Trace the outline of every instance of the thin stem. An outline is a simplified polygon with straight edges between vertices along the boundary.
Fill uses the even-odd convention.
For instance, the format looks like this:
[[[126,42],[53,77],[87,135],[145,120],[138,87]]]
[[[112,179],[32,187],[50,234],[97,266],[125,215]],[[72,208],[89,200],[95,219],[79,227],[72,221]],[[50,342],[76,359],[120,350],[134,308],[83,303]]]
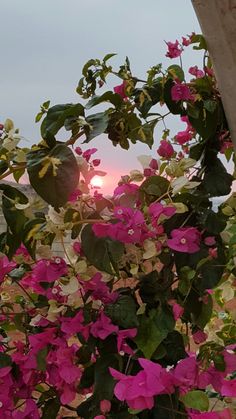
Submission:
[[[158,405],[158,407],[159,407],[166,410],[171,411],[175,413],[177,413],[186,417],[187,417],[189,416],[185,413],[174,409],[168,408],[164,406]]]
[[[26,168],[26,164],[23,164],[25,165],[21,165],[16,167],[15,166],[10,168],[9,170],[0,176],[0,180],[4,179],[5,178],[14,172],[19,170],[24,169]]]
[[[73,145],[77,140],[78,139],[83,135],[85,134],[85,131],[83,130],[81,131],[76,135],[71,137],[70,138],[70,139],[65,142],[65,145]]]
[[[16,282],[16,283],[27,296],[34,306],[35,306],[35,303],[31,296],[19,282]]]

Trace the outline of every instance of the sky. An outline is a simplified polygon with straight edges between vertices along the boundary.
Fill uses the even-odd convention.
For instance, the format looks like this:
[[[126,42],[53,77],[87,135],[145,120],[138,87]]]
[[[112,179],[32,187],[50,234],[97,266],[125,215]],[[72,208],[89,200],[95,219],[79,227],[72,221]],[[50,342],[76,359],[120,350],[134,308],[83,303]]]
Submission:
[[[43,101],[50,99],[51,105],[62,103],[76,103],[80,100],[75,91],[84,63],[91,58],[102,58],[106,53],[114,52],[118,54],[112,61],[117,67],[124,62],[125,56],[129,57],[134,74],[142,78],[150,66],[163,62],[167,66],[174,63],[165,57],[166,49],[165,41],[173,41],[193,32],[200,33],[200,28],[190,0],[122,0],[16,0],[1,0],[1,23],[0,27],[1,59],[0,96],[0,123],[7,118],[13,119],[16,127],[20,128],[20,132],[24,139],[22,145],[28,146],[40,140],[40,126],[33,121]],[[106,183],[110,187],[121,175],[126,174],[132,169],[141,168],[136,156],[143,154],[157,156],[156,151],[163,126],[157,129],[154,148],[151,152],[146,145],[140,144],[132,147],[128,152],[116,147],[105,137],[99,137],[88,146],[97,147],[98,151],[95,156],[102,159],[101,169],[108,172]],[[197,63],[196,53],[189,49],[184,56],[184,64],[188,67]],[[172,128],[177,128],[179,122],[171,122]],[[84,144],[83,149],[89,148]]]

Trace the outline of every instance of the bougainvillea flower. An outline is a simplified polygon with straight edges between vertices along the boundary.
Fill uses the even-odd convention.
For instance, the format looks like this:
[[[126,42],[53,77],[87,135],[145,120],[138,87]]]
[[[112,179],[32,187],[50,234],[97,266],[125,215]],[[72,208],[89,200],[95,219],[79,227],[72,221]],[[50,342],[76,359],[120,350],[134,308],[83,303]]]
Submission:
[[[180,392],[184,393],[187,391],[191,390],[196,385],[198,374],[198,365],[196,360],[195,357],[190,357],[183,359],[178,362],[172,374],[175,380],[175,384],[180,388]]]
[[[176,208],[173,206],[164,206],[160,203],[159,202],[155,203],[151,203],[149,207],[148,211],[152,219],[155,223],[156,224],[159,220],[159,219],[162,215],[166,217],[170,217],[174,215],[176,211]]]
[[[38,408],[34,400],[30,399],[29,399],[27,400],[26,401],[25,406],[23,411],[19,411],[19,410],[13,412],[12,417],[14,419],[31,419],[29,418],[39,419],[40,417],[39,413]]]
[[[15,262],[9,261],[8,257],[4,255],[4,256],[0,258],[0,283],[3,282],[4,279],[6,275],[10,272],[17,266]]]
[[[174,303],[172,306],[173,313],[175,321],[176,321],[182,316],[184,312],[184,308],[180,305],[178,303]]]
[[[167,239],[167,245],[172,249],[179,252],[189,253],[191,254],[199,251],[200,250],[200,246],[201,234],[195,227],[185,227],[181,228],[172,230],[171,235],[171,239]]]
[[[97,148],[90,148],[92,149],[87,149],[87,150],[83,152],[83,156],[86,161],[89,161],[91,156],[92,155],[97,152]]]
[[[120,352],[122,351],[131,355],[132,353],[133,355],[133,350],[129,347],[125,341],[125,339],[129,338],[133,338],[136,336],[137,332],[137,328],[133,328],[131,329],[119,330],[117,338],[117,351]]]
[[[103,399],[105,400],[101,400],[100,403],[100,408],[101,412],[105,414],[110,412],[111,408],[111,402],[109,400]]]
[[[225,409],[222,411],[212,412],[194,413],[190,413],[190,418],[193,419],[233,419],[232,415],[229,409]]]
[[[102,282],[102,277],[101,273],[96,273],[89,281],[83,282],[83,287],[85,292],[90,291],[91,291],[91,295],[92,299],[101,301],[105,304],[113,303],[117,300],[118,296],[118,292],[111,292],[110,289],[107,284],[103,281]]]
[[[197,65],[194,66],[189,68],[189,72],[190,74],[195,76],[197,78],[201,78],[205,76],[205,73],[201,70],[199,69]]]
[[[202,343],[206,341],[208,335],[203,331],[201,330],[200,330],[196,331],[196,332],[192,334],[193,339],[196,344],[198,344]]]
[[[180,131],[175,135],[175,139],[178,143],[178,144],[182,145],[186,143],[187,142],[188,142],[192,139],[193,135],[189,130],[184,130],[186,131]]]
[[[233,380],[224,380],[221,389],[221,394],[222,396],[231,397],[236,397],[236,379],[231,379]]]
[[[93,323],[90,330],[91,334],[95,337],[97,337],[103,340],[107,338],[107,336],[108,336],[113,333],[118,333],[119,329],[118,326],[113,325],[111,319],[108,317],[102,312],[100,316],[97,321]]]
[[[180,56],[182,54],[183,50],[177,39],[175,42],[175,43],[170,42],[166,42],[167,48],[168,46],[168,52],[167,50],[166,56],[172,59],[172,58],[176,58]]]
[[[115,89],[113,89],[116,94],[120,95],[122,99],[127,99],[126,90],[126,88],[127,82],[124,80],[121,85],[118,85],[113,88]]]
[[[193,100],[193,97],[189,88],[186,83],[181,83],[177,82],[179,83],[175,83],[173,87],[171,89],[171,94],[172,100],[177,101],[184,101]]]
[[[173,156],[174,152],[174,148],[173,147],[169,141],[162,139],[164,140],[161,140],[159,148],[157,149],[157,153],[162,157],[168,159],[169,159]]]
[[[53,282],[58,279],[62,276],[66,275],[68,271],[66,263],[63,259],[59,257],[56,257],[50,260],[46,259],[42,259],[37,262],[36,263],[33,268],[32,273],[33,276],[37,282]]]
[[[185,46],[189,46],[191,43],[191,38],[187,39],[186,37],[182,37],[182,45]]]

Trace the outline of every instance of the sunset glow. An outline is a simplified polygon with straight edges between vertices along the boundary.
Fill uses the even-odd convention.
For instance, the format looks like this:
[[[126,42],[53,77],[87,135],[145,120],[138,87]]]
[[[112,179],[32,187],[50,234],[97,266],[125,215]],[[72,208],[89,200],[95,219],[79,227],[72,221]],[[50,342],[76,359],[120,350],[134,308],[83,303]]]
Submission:
[[[91,186],[97,188],[101,188],[103,185],[103,179],[99,176],[94,176],[91,181]]]

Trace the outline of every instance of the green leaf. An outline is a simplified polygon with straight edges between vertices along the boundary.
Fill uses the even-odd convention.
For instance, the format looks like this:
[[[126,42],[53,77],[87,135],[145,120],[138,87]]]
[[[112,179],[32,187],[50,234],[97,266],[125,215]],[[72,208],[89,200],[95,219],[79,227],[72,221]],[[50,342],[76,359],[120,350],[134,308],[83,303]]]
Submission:
[[[212,197],[228,195],[230,192],[233,179],[232,175],[229,174],[220,160],[216,157],[210,156],[208,162],[205,172],[204,178],[202,182],[202,186],[208,194]]]
[[[204,151],[206,145],[205,142],[200,142],[202,143],[197,143],[197,144],[190,147],[190,150],[189,157],[192,158],[197,161],[200,160],[201,157]]]
[[[209,400],[207,396],[203,391],[198,390],[195,390],[191,391],[180,397],[186,407],[202,411],[207,411],[209,408]]]
[[[10,356],[2,352],[0,352],[0,369],[6,367],[11,366],[12,364],[12,360]]]
[[[109,120],[109,116],[107,112],[103,112],[88,116],[85,121],[90,125],[84,127],[85,132],[86,136],[86,140],[82,142],[84,143],[88,143],[94,138],[102,134],[106,131],[108,124]]]
[[[168,332],[158,327],[153,317],[153,316],[148,317],[145,315],[141,315],[139,321],[138,333],[135,339],[134,339],[138,347],[143,353],[146,358],[150,359],[160,344],[165,338],[167,336]]]
[[[184,359],[187,355],[185,349],[185,347],[183,337],[181,333],[175,330],[174,330],[170,332],[169,332],[167,336],[163,341],[162,344],[165,350],[165,354],[164,359],[167,364],[170,365],[176,364],[180,359]]]
[[[214,211],[210,210],[208,210],[203,216],[204,227],[206,228],[208,232],[212,234],[216,234],[216,235],[223,231],[226,226],[226,221],[224,215],[223,217],[221,213],[215,213]]]
[[[42,419],[56,419],[61,406],[61,405],[60,401],[56,398],[55,398],[47,401],[42,409]]]
[[[38,352],[36,356],[37,366],[37,370],[42,371],[46,371],[46,358],[48,353],[48,349],[47,346],[38,351]]]
[[[114,395],[113,389],[114,391],[115,382],[109,371],[109,367],[112,367],[118,370],[119,366],[117,355],[111,354],[106,354],[98,358],[95,365],[94,376],[94,387],[93,394],[96,401],[100,401],[105,399],[111,401]]]
[[[63,206],[67,201],[70,195],[77,187],[79,179],[79,170],[76,159],[72,151],[65,145],[61,144],[57,144],[54,148],[49,151],[48,149],[41,149],[29,152],[27,156],[27,168],[31,185],[38,194],[49,204],[56,208]],[[46,168],[44,173],[41,172]]]
[[[183,82],[185,78],[184,72],[180,66],[175,64],[168,67],[167,70],[170,76],[175,79],[178,78],[180,82]]]
[[[0,186],[0,190],[3,190],[2,201],[2,210],[6,221],[8,226],[9,226],[12,233],[20,238],[22,235],[24,225],[28,219],[25,215],[23,210],[16,208],[15,204],[19,204],[24,205],[28,203],[28,198],[22,192],[15,188],[9,185],[1,184]]]
[[[201,306],[201,310],[200,314],[195,321],[195,323],[199,328],[203,330],[204,328],[210,320],[211,318],[213,307],[213,301],[211,296],[209,294],[207,297],[208,299],[207,304],[204,304],[204,302]]]
[[[148,113],[152,106],[156,105],[161,99],[163,92],[163,88],[162,84],[161,79],[159,80],[154,82],[152,86],[150,86],[144,85],[142,89],[137,89],[139,88],[134,89],[133,93],[134,95],[134,100],[137,107],[143,118],[146,118]]]
[[[119,107],[122,105],[123,101],[120,95],[117,94],[112,92],[113,91],[108,91],[103,94],[104,95],[98,96],[93,96],[88,102],[85,107],[87,109],[89,109],[101,103],[105,102],[109,102],[115,106],[115,107]]]
[[[209,100],[206,100],[202,103],[204,103],[204,108],[211,113],[214,113],[217,108],[218,104],[216,101],[208,99]]]
[[[187,111],[190,123],[196,130],[199,135],[205,140],[209,139],[211,136],[215,135],[217,129],[218,119],[218,105],[215,109],[214,112],[210,112],[204,108],[204,105],[202,101],[200,103],[199,101],[194,104],[195,111],[197,111],[198,115],[193,116],[192,111],[193,113],[193,106],[188,106]]]
[[[140,188],[141,197],[149,202],[155,201],[158,197],[159,198],[166,193],[169,187],[169,181],[163,177],[155,175],[156,176],[152,176],[148,177],[141,185]]]
[[[92,226],[88,224],[83,229],[81,234],[81,238],[82,248],[85,255],[91,264],[93,264],[98,270],[104,271],[113,275],[117,272],[118,268],[118,264],[124,252],[124,245],[117,241],[112,240],[109,238],[99,238],[93,233]]]
[[[47,114],[43,121],[41,125],[41,133],[42,137],[47,141],[48,134],[55,136],[57,133],[63,126],[67,118],[76,116],[76,117],[84,115],[84,107],[80,104],[63,104],[59,105],[55,105],[48,110]]]
[[[191,36],[191,44],[192,44],[198,43],[198,46],[193,46],[193,49],[197,50],[201,50],[202,49],[207,50],[207,45],[205,39],[202,34],[195,34]]]
[[[152,148],[154,141],[153,135],[154,131],[154,129],[158,121],[158,119],[155,119],[142,125],[137,128],[129,134],[129,137],[132,141],[132,139],[136,141],[140,141],[148,145],[150,149]]]
[[[131,296],[127,295],[122,295],[117,299],[116,303],[108,304],[105,309],[105,313],[110,317],[113,323],[117,325],[126,329],[131,328],[137,327],[138,323],[138,321],[136,313],[137,309],[135,301]]]
[[[108,55],[107,53],[103,59],[103,62],[106,62],[107,61],[111,58],[117,55],[117,53],[109,53]]]

